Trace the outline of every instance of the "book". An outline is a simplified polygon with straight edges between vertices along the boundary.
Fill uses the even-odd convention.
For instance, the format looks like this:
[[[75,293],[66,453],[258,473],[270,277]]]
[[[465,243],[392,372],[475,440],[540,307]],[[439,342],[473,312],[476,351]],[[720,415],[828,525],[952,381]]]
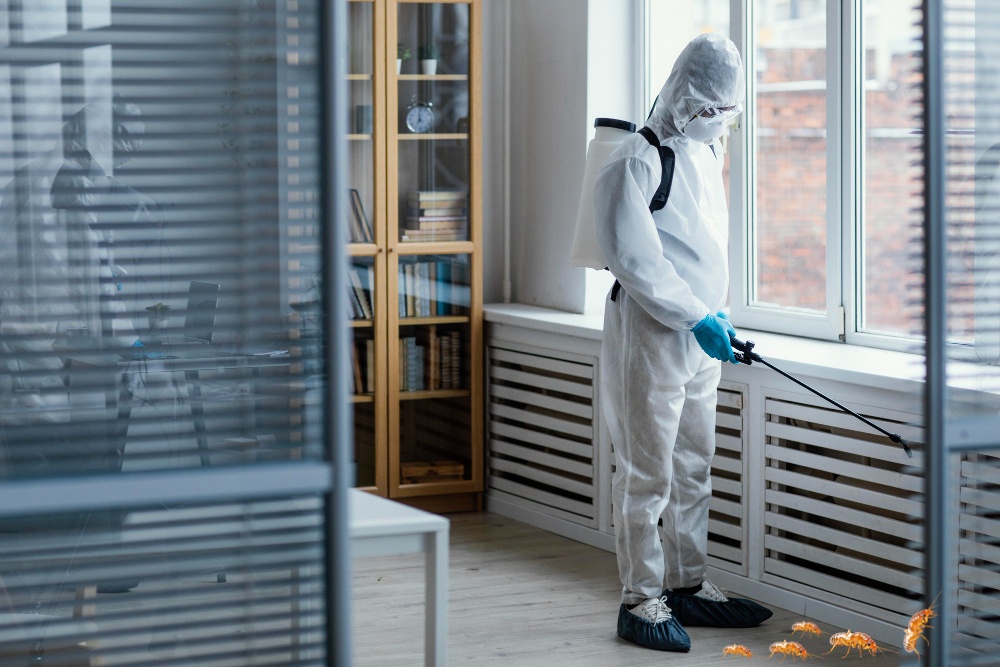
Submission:
[[[405,221],[405,229],[434,229],[455,230],[464,228],[468,221],[466,217],[444,217],[440,218],[428,217],[408,217]]]
[[[452,207],[416,207],[410,206],[407,211],[407,215],[411,217],[419,217],[423,216],[430,217],[451,217],[462,216],[464,217],[468,215],[468,208],[464,206]]]
[[[406,315],[408,317],[416,316],[416,289],[414,265],[408,263],[405,267]]]
[[[450,364],[451,388],[456,389],[461,388],[461,351],[460,353],[461,343],[460,332],[456,330],[450,332],[451,343],[450,350]]]
[[[424,202],[437,201],[453,201],[457,199],[463,199],[468,197],[468,191],[464,189],[442,189],[440,190],[425,190],[411,191],[409,195],[408,199]]]
[[[349,276],[354,293],[358,300],[362,313],[364,319],[371,319],[373,315],[367,292],[363,284],[360,276],[359,267],[353,266],[349,272]]]
[[[446,333],[439,336],[440,354],[440,389],[448,389],[452,388],[451,381],[451,337]]]
[[[375,347],[373,339],[369,338],[365,340],[365,359],[366,363],[365,368],[365,390],[370,393],[374,393],[375,389],[375,375],[374,371],[375,363]]]
[[[462,241],[467,240],[467,235],[465,230],[405,230],[400,238],[401,242],[429,242]]]
[[[405,277],[405,270],[404,265],[398,265],[398,281],[397,285],[398,297],[398,303],[399,317],[406,317],[406,301],[407,297]]]
[[[362,374],[361,365],[358,352],[358,341],[352,341],[351,347],[353,370],[351,393],[361,393],[363,390]]]
[[[451,279],[451,262],[446,260],[437,261],[437,280],[438,284],[437,293],[438,298],[437,303],[436,315],[441,316],[450,315],[451,303],[450,305],[451,295],[450,283]]]
[[[429,390],[436,390],[440,388],[440,350],[439,337],[436,331],[436,327],[432,325],[427,328],[424,333],[424,345],[426,352],[425,388]]]
[[[371,226],[367,218],[360,195],[357,189],[352,188],[350,191],[353,217],[352,224],[352,229],[358,228],[358,236],[355,242],[373,243],[374,237]]]

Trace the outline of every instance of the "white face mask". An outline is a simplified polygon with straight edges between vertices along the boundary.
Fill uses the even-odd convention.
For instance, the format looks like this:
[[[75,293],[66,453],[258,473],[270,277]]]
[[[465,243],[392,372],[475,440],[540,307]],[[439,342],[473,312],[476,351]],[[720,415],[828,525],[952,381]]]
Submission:
[[[686,124],[682,131],[683,136],[695,141],[706,142],[719,138],[725,133],[726,127],[725,123],[715,118],[706,118],[697,116]]]

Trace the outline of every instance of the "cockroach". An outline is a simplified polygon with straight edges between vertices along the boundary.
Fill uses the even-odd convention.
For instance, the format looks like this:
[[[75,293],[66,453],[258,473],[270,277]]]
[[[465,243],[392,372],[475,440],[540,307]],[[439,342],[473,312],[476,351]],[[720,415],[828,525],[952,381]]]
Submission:
[[[863,656],[863,651],[868,651],[871,656],[884,651],[870,636],[862,632],[855,632],[849,631],[832,634],[830,638],[831,649],[826,653],[830,653],[838,647],[844,647],[848,649],[843,657],[847,657],[850,653],[855,648],[859,651],[859,655]]]
[[[822,633],[821,629],[816,624],[806,621],[803,621],[792,624],[791,628],[794,634],[801,631],[804,635],[807,634],[821,635]]]
[[[798,657],[805,660],[811,656],[802,645],[796,642],[785,640],[770,644],[770,657],[779,654],[783,655],[782,661],[784,661],[784,657],[790,655],[794,657]]]
[[[723,647],[723,655],[739,656],[749,658],[753,657],[751,652],[746,646],[735,644],[734,644]]]

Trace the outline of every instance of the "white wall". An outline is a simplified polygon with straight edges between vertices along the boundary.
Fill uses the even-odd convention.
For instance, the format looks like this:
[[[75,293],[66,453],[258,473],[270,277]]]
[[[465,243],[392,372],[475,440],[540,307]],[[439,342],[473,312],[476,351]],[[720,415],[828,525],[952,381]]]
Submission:
[[[588,143],[593,133],[593,118],[604,115],[641,121],[633,62],[638,51],[632,34],[638,2],[617,0],[506,0],[510,7],[510,92],[508,125],[504,117],[504,2],[488,2],[484,22],[484,105],[485,301],[502,301],[504,272],[503,249],[504,205],[508,206],[511,229],[511,261],[512,301],[573,312],[585,312],[586,270],[569,266],[569,253]],[[505,131],[509,131],[509,183],[504,184]]]

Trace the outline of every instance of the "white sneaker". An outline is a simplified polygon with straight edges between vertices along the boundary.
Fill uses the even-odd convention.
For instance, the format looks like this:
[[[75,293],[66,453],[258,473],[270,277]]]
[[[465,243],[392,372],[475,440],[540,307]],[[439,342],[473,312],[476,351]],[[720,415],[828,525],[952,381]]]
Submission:
[[[728,602],[728,597],[713,583],[706,579],[702,583],[702,589],[698,592],[693,596],[715,602]]]
[[[658,598],[648,598],[634,607],[628,610],[632,614],[647,621],[653,625],[670,620],[672,617],[671,610],[666,604],[666,595]]]

